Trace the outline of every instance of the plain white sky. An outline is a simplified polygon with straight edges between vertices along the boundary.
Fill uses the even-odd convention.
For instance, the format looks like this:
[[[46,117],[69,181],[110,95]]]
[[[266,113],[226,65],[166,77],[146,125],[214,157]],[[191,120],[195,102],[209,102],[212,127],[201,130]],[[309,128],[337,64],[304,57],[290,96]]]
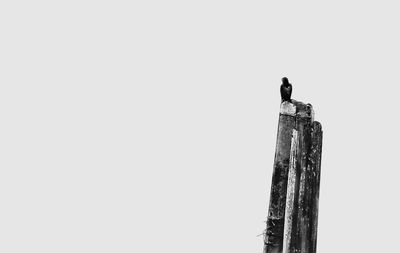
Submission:
[[[279,91],[280,79],[286,75],[294,86],[293,99],[313,104],[317,120],[322,123],[324,132],[318,244],[318,252],[393,252],[398,246],[399,211],[398,132],[397,100],[400,47],[398,5],[385,1],[335,1],[329,4],[310,2],[273,4],[267,1],[3,1],[0,5],[0,252],[141,252],[262,252],[262,237],[256,237],[265,229],[276,137],[280,98]]]

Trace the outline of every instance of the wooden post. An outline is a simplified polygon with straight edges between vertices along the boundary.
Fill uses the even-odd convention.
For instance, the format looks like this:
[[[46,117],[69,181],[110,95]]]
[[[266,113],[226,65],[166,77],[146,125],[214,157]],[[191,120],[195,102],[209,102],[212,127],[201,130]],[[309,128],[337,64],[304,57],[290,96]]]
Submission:
[[[266,233],[264,243],[264,253],[316,253],[316,246],[318,207],[320,172],[320,167],[322,143],[322,131],[321,126],[318,122],[314,122],[314,113],[311,105],[302,103],[294,100],[282,102],[279,120],[277,140],[268,216]]]
[[[292,144],[294,143],[297,145],[292,145],[291,149],[292,158],[289,170],[288,189],[286,201],[286,208],[284,237],[284,247],[283,252],[285,253],[305,251],[308,247],[309,241],[307,237],[309,233],[308,218],[309,207],[308,200],[310,198],[308,192],[309,185],[308,180],[309,176],[307,170],[307,159],[311,144],[311,125],[313,113],[311,105],[306,105],[297,101],[293,101],[297,108],[295,130],[293,130]]]
[[[268,215],[266,232],[264,242],[264,253],[269,253],[282,252],[283,242],[284,219],[286,202],[286,195],[287,181],[289,162],[292,133],[295,126],[296,118],[295,119],[296,111],[296,107],[290,102],[286,101],[281,104],[278,127],[274,166],[270,196],[270,201]]]
[[[296,127],[299,132],[298,162],[296,168],[297,175],[295,185],[297,195],[295,195],[294,203],[297,203],[296,210],[293,214],[293,219],[295,223],[292,230],[292,240],[288,243],[290,246],[290,252],[294,252],[309,253],[310,239],[309,241],[310,229],[310,212],[311,186],[312,184],[310,180],[311,179],[309,170],[307,168],[309,154],[311,146],[311,130],[313,113],[312,106],[302,104],[298,105],[299,109],[296,125]]]

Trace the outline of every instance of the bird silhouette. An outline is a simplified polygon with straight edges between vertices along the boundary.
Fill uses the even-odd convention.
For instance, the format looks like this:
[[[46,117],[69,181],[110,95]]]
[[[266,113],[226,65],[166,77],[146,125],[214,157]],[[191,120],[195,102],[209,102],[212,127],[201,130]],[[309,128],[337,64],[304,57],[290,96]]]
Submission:
[[[283,77],[282,79],[282,83],[280,89],[281,96],[282,102],[287,101],[291,102],[292,86],[289,82],[287,77]]]

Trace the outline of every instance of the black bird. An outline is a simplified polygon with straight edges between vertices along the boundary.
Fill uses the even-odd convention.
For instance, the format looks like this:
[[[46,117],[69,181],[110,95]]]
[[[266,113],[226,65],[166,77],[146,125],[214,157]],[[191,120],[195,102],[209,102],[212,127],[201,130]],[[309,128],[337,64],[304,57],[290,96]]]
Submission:
[[[283,77],[282,80],[282,84],[280,88],[280,90],[282,102],[287,101],[291,102],[292,86],[289,82],[287,77]]]

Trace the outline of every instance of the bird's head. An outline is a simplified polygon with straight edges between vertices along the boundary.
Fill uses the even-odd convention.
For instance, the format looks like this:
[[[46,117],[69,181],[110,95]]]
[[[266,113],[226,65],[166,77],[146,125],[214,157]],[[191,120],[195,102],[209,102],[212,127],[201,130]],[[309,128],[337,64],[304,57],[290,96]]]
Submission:
[[[289,84],[288,78],[287,77],[283,77],[282,79],[282,83],[285,85]]]

